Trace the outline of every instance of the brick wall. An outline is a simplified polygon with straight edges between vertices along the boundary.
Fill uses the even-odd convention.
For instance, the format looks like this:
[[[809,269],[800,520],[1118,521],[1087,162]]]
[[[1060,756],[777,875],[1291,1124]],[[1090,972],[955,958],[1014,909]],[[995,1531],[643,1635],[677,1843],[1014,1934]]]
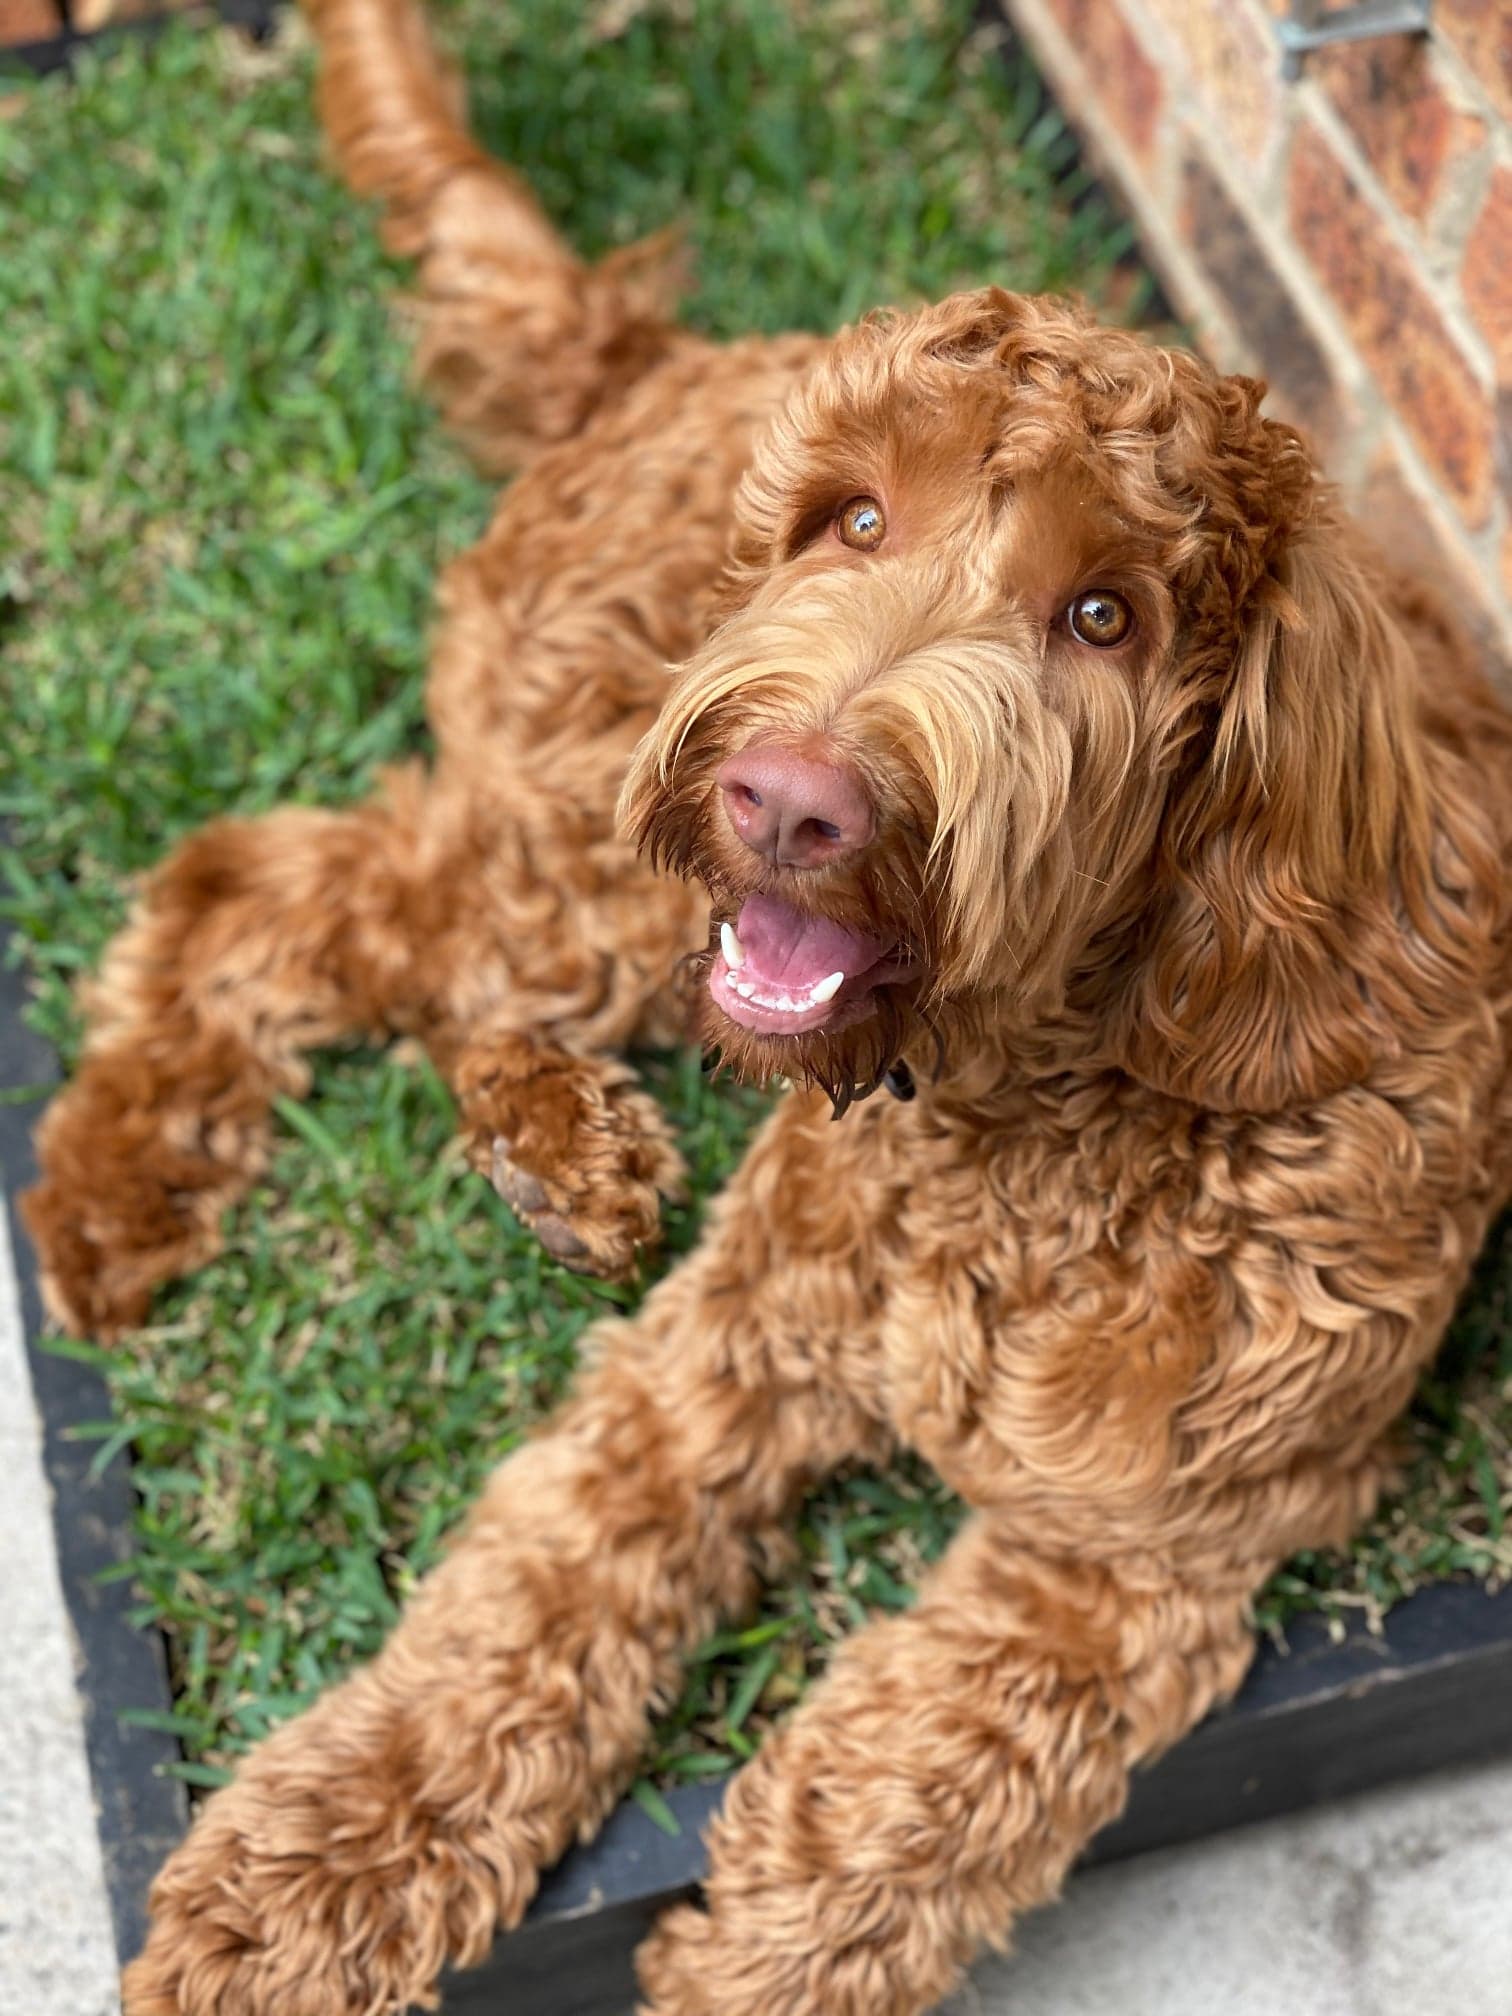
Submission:
[[[1434,575],[1503,660],[1512,659],[1512,0],[1437,0],[1428,36],[1385,38],[1309,54],[1299,81],[1283,81],[1273,24],[1287,0],[1001,0],[1094,160],[1127,201],[1170,298],[1220,367],[1254,371],[1271,381],[1273,407],[1310,430],[1327,463],[1394,553]]]
[[[52,44],[64,35],[68,24],[78,34],[89,34],[125,22],[201,4],[201,0],[72,0],[67,24],[61,0],[0,0],[0,48]]]
[[[0,0],[0,47],[11,47],[52,40],[61,30],[61,16],[54,0]]]

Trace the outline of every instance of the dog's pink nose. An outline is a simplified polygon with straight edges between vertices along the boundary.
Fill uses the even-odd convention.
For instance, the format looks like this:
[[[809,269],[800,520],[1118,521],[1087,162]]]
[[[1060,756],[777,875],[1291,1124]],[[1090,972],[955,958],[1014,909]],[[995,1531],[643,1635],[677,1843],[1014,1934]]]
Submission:
[[[874,828],[873,809],[856,774],[834,762],[805,757],[775,745],[757,745],[739,752],[721,767],[717,779],[731,826],[745,845],[785,868],[813,868],[836,862],[859,850],[871,839]]]

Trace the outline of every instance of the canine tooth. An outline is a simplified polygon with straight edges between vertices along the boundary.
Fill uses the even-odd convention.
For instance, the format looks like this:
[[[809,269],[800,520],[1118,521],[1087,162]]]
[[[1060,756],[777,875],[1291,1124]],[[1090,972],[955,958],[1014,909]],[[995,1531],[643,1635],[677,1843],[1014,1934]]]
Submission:
[[[746,955],[734,927],[727,921],[721,923],[720,932],[721,948],[728,967],[732,970],[739,969],[745,962]]]
[[[837,971],[814,985],[810,991],[810,1002],[816,1005],[827,1003],[837,994],[846,977],[843,971]]]

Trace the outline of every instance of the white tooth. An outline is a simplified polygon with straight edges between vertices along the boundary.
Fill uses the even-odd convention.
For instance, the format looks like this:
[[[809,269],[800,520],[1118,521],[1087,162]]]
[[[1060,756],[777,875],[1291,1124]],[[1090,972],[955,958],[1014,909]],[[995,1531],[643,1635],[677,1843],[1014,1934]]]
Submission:
[[[735,992],[743,998],[751,999],[755,992],[753,984],[748,981],[736,981],[731,983]]]
[[[728,967],[735,971],[745,964],[746,955],[734,927],[727,921],[721,923],[720,932],[721,948]]]
[[[810,991],[810,1002],[816,1005],[827,1003],[837,994],[846,977],[843,971],[837,971],[814,985]]]

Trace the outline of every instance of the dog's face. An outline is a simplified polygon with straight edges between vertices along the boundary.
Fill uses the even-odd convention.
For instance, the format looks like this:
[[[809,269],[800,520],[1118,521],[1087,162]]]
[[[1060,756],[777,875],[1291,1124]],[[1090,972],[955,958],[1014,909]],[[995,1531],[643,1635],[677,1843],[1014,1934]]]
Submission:
[[[730,615],[677,677],[660,720],[637,754],[622,806],[628,828],[660,860],[708,886],[717,927],[706,960],[703,1036],[745,1073],[811,1078],[842,1099],[871,1084],[927,1030],[948,1049],[967,1031],[1011,1031],[1057,1010],[1100,962],[1124,961],[1169,888],[1156,868],[1176,803],[1205,775],[1208,798],[1234,788],[1238,743],[1265,738],[1265,656],[1291,604],[1270,572],[1288,524],[1304,516],[1313,481],[1297,437],[1255,416],[1259,388],[1088,322],[1074,309],[989,292],[848,332],[763,443],[742,493]]]

